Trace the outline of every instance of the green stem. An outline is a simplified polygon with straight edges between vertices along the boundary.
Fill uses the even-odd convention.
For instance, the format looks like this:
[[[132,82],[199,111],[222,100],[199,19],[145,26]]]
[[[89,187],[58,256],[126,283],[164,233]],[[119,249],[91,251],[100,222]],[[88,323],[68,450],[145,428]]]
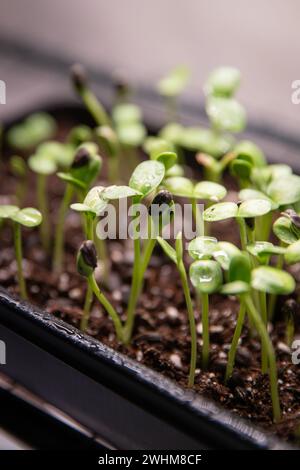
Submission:
[[[139,234],[137,232],[137,226],[139,222],[139,216],[137,216],[133,222],[134,224],[134,258],[133,273],[132,282],[129,300],[127,311],[127,316],[125,325],[124,330],[124,335],[125,343],[128,344],[131,339],[134,322],[135,315],[135,311],[137,303],[140,290],[141,279],[140,278],[140,270],[141,250],[141,246]],[[133,197],[133,204],[139,203],[140,198]]]
[[[53,262],[53,267],[56,272],[61,272],[62,268],[63,260],[64,238],[64,225],[66,216],[69,206],[71,203],[74,191],[73,187],[69,183],[67,185],[64,196],[59,209],[58,220],[55,233],[54,255]]]
[[[43,218],[40,227],[41,239],[44,250],[47,252],[49,251],[50,243],[50,226],[49,211],[47,195],[46,187],[47,185],[47,176],[43,174],[37,174],[37,197],[38,205],[39,209],[42,214]]]
[[[29,299],[28,298],[25,279],[23,273],[22,263],[23,257],[22,251],[21,228],[20,224],[19,224],[15,222],[13,223],[14,243],[15,253],[17,264],[18,276],[18,280],[21,297],[25,300]]]
[[[261,315],[262,320],[267,330],[267,321],[268,323],[267,314],[266,293],[264,292],[259,292],[259,300]],[[262,343],[261,362],[261,369],[263,374],[267,373],[268,367],[268,363],[267,352],[264,343]]]
[[[231,377],[233,370],[235,362],[236,353],[238,345],[238,342],[241,336],[243,326],[245,318],[246,309],[244,301],[241,301],[236,326],[228,355],[228,360],[226,370],[225,378],[225,382],[227,382],[230,377]]]
[[[118,340],[122,342],[123,340],[123,335],[122,324],[120,319],[116,311],[112,305],[109,301],[101,291],[95,279],[93,273],[92,275],[88,277],[88,282],[92,291],[108,313],[114,324],[115,329]]]
[[[178,264],[178,268],[180,275],[187,307],[191,340],[191,350],[190,365],[188,382],[188,386],[191,387],[194,385],[195,373],[197,357],[197,339],[196,326],[194,314],[188,281],[186,271],[182,260],[180,260]]]
[[[202,366],[204,370],[206,370],[208,366],[209,362],[210,340],[209,335],[209,299],[208,294],[204,293],[201,294],[202,306],[202,338],[203,342],[202,353]]]
[[[140,280],[142,281],[146,270],[148,266],[154,249],[156,244],[156,239],[151,239],[153,238],[149,239],[145,246],[145,249],[142,258],[140,270]]]
[[[82,331],[86,331],[87,328],[90,315],[91,306],[93,301],[93,291],[91,286],[89,282],[87,288],[83,312],[83,315],[81,319],[80,328]],[[94,239],[93,224],[93,217],[89,214],[87,214],[85,220],[85,226],[86,238],[93,241]]]
[[[247,245],[247,235],[246,224],[244,219],[240,217],[236,217],[238,218],[236,219],[238,223],[240,231],[240,237],[242,250],[246,251]]]
[[[273,215],[272,211],[268,213],[259,218],[258,230],[259,238],[257,239],[264,241],[268,241],[269,239],[271,229],[272,225]]]
[[[270,383],[271,395],[273,411],[273,416],[274,422],[278,422],[281,418],[281,414],[279,398],[278,390],[277,369],[276,365],[275,352],[271,341],[266,328],[263,322],[252,301],[251,297],[247,294],[244,298],[247,308],[248,314],[250,314],[263,343],[267,352],[269,365],[269,371]]]
[[[294,339],[295,331],[295,327],[293,318],[288,318],[287,322],[286,323],[286,343],[290,348]]]
[[[276,294],[272,294],[269,296],[268,303],[268,317],[269,321],[272,321],[274,316],[277,299],[277,295]],[[280,255],[278,255],[276,266],[277,269],[282,270],[284,262],[284,257],[281,253]]]
[[[85,87],[81,94],[82,99],[86,107],[94,119],[95,121],[99,126],[104,125],[110,125],[111,123],[109,118],[104,108],[92,91]]]

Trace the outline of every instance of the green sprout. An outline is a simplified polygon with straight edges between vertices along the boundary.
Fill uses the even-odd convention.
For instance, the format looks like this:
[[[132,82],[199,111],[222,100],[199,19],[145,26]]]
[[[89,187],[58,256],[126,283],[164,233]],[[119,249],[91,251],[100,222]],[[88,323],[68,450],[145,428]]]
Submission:
[[[157,190],[163,179],[165,174],[165,168],[162,162],[154,160],[150,160],[141,163],[138,165],[131,176],[129,183],[129,187],[139,192],[139,195],[133,196],[133,208],[138,207],[142,200]],[[125,342],[129,342],[131,338],[134,322],[135,311],[142,282],[141,275],[141,247],[140,236],[138,232],[138,228],[140,219],[138,210],[133,219],[134,232],[133,236],[134,240],[134,259],[132,283],[127,313],[127,317],[125,327]]]
[[[246,114],[244,109],[240,103],[233,97],[239,85],[240,79],[240,74],[238,70],[231,67],[221,67],[212,72],[204,88],[206,96],[206,111],[210,122],[211,128],[207,129],[200,127],[189,127],[182,130],[181,135],[181,143],[182,147],[192,151],[201,152],[212,158],[208,158],[202,159],[198,157],[197,161],[206,168],[206,179],[210,173],[216,183],[220,181],[220,177],[232,157],[227,158],[226,155],[234,149],[234,138],[228,133],[234,133],[242,131],[246,124]],[[213,159],[220,159],[224,156],[224,160],[214,162]]]
[[[221,293],[228,295],[237,295],[240,299],[241,305],[235,333],[229,354],[230,358],[226,373],[227,380],[232,372],[235,354],[243,323],[246,310],[261,338],[262,344],[262,364],[266,365],[265,373],[269,367],[270,382],[274,421],[279,422],[281,415],[278,392],[276,360],[273,346],[268,334],[265,322],[263,318],[263,312],[259,313],[254,304],[250,294],[251,289],[268,294],[287,295],[294,291],[295,285],[294,279],[287,273],[275,268],[267,266],[259,266],[251,271],[251,266],[248,259],[243,253],[232,258],[229,269],[229,283],[222,286]]]
[[[241,79],[241,75],[238,69],[231,67],[218,67],[210,74],[204,86],[204,88],[206,95],[210,95],[229,98],[232,97],[239,87]]]
[[[21,156],[17,155],[13,155],[10,159],[9,164],[10,162],[10,169],[12,173],[17,179],[17,184],[15,192],[16,192],[16,197],[18,205],[21,206],[25,198],[28,186],[27,170],[27,166],[25,160]]]
[[[197,153],[195,158],[198,164],[202,166],[204,171],[204,177],[210,181],[218,183],[222,181],[222,176],[224,172],[232,160],[237,157],[233,151],[226,153],[223,157],[218,160],[212,156],[202,152]]]
[[[10,128],[7,133],[7,140],[10,146],[11,147],[19,150],[26,151],[35,147],[43,141],[53,137],[56,131],[56,122],[48,113],[36,113],[31,115],[24,121]]]
[[[97,266],[97,254],[96,249],[94,244],[92,240],[87,240],[82,243],[79,249],[77,257],[77,269],[80,275],[81,275],[87,279],[88,286],[90,290],[96,297],[107,312],[113,322],[118,340],[122,342],[123,340],[123,335],[122,324],[120,319],[116,311],[113,306],[109,301],[104,294],[100,289],[97,283],[94,275],[94,271]]]
[[[56,173],[59,168],[67,168],[71,164],[73,157],[73,150],[70,144],[64,144],[54,141],[49,141],[41,144],[36,148],[36,152],[28,159],[28,166],[37,176],[36,183],[37,189],[37,199],[38,207],[43,217],[43,221],[40,227],[41,231],[41,238],[44,249],[48,252],[50,248],[51,234],[51,229],[49,213],[47,183],[48,185],[48,177]]]
[[[177,119],[178,98],[185,88],[189,80],[190,76],[190,72],[186,66],[179,66],[174,69],[166,76],[161,79],[157,85],[157,89],[160,95],[165,99],[167,112],[168,121],[173,122]]]
[[[218,132],[223,131],[236,132],[240,132],[245,129],[246,121],[246,114],[244,108],[234,98],[228,98],[212,96],[207,99],[206,107],[206,111],[211,123],[212,127]]]
[[[74,64],[71,68],[71,78],[73,86],[76,92],[83,102],[85,106],[97,124],[98,126],[105,125],[110,125],[110,119],[103,106],[89,87],[85,69],[81,64]]]
[[[62,268],[63,258],[64,234],[64,225],[67,212],[73,198],[75,191],[76,191],[81,195],[81,199],[83,200],[92,183],[98,176],[102,166],[102,159],[98,154],[98,147],[93,143],[85,143],[79,147],[76,153],[72,164],[68,172],[59,172],[58,175],[62,180],[66,182],[66,188],[59,210],[58,219],[55,232],[54,252],[53,261],[53,267],[56,272],[60,272]]]
[[[29,207],[20,210],[17,206],[9,205],[0,205],[0,219],[8,219],[12,222],[13,226],[14,243],[15,253],[17,263],[18,279],[20,293],[22,298],[26,300],[28,297],[25,278],[24,277],[22,264],[23,260],[22,245],[21,226],[32,228],[37,226],[41,223],[42,219],[41,213],[37,210],[33,208]]]
[[[198,237],[191,241],[188,248],[190,256],[195,260],[191,265],[189,273],[191,281],[196,290],[197,294],[201,300],[202,320],[202,337],[203,341],[202,356],[202,363],[203,369],[207,369],[209,361],[210,342],[209,335],[209,294],[211,294],[218,291],[222,284],[222,271],[218,262],[211,259],[216,247],[217,241],[214,237]]]
[[[95,228],[94,228],[96,217],[99,217],[107,205],[107,201],[101,197],[104,187],[98,186],[91,189],[84,199],[83,203],[77,203],[71,205],[71,209],[81,213],[84,215],[84,230],[86,238],[90,240],[94,243],[94,236]],[[85,331],[87,327],[89,319],[90,311],[91,306],[93,298],[93,291],[89,283],[88,287],[84,306],[83,315],[80,326],[81,330]],[[106,262],[105,265],[106,268]]]
[[[191,347],[190,366],[189,371],[188,386],[191,387],[194,385],[196,365],[197,361],[197,337],[195,320],[193,307],[188,283],[188,279],[186,271],[183,260],[182,233],[178,233],[176,239],[175,250],[167,241],[160,237],[157,237],[157,240],[167,256],[175,263],[179,272],[184,294],[186,304],[188,313],[189,324],[191,340]]]
[[[235,218],[239,226],[240,232],[241,245],[243,250],[246,250],[247,244],[255,242],[255,226],[256,218],[263,216],[271,211],[271,203],[265,199],[250,199],[243,202],[239,205],[233,202],[223,202],[212,205],[204,211],[203,217],[206,222],[213,222],[220,221],[232,218]]]

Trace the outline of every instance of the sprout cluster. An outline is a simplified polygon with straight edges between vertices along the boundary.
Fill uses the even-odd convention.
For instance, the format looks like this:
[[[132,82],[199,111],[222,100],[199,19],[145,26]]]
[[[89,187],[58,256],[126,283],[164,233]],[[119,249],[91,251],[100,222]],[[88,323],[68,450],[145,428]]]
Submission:
[[[97,299],[110,317],[114,325],[117,339],[125,345],[131,342],[139,299],[143,290],[145,273],[157,244],[178,270],[188,317],[191,347],[188,386],[193,387],[200,360],[202,370],[210,368],[210,306],[215,294],[237,298],[239,310],[229,351],[224,381],[228,381],[234,371],[236,354],[245,324],[249,324],[253,334],[259,336],[261,344],[261,371],[269,374],[274,420],[278,421],[281,415],[277,381],[276,357],[267,325],[273,320],[278,295],[292,295],[296,283],[286,267],[300,261],[300,178],[285,164],[268,164],[262,150],[250,140],[239,141],[235,135],[244,129],[246,122],[245,110],[235,97],[240,83],[240,72],[233,67],[220,67],[212,72],[205,84],[204,89],[209,128],[184,126],[178,122],[179,97],[188,83],[189,71],[182,65],[160,80],[156,88],[167,104],[167,122],[157,135],[147,136],[140,109],[130,101],[129,85],[123,80],[116,80],[114,105],[110,116],[89,86],[86,74],[81,65],[74,65],[71,73],[74,89],[95,121],[94,128],[81,125],[74,127],[63,142],[54,140],[56,124],[52,117],[45,114],[35,114],[9,130],[6,139],[15,152],[10,161],[10,170],[17,180],[16,199],[19,206],[24,206],[28,192],[28,177],[34,172],[37,209],[12,205],[0,205],[0,220],[12,225],[20,292],[23,298],[28,297],[23,270],[21,228],[40,226],[41,243],[56,274],[61,274],[65,268],[64,251],[67,218],[70,209],[81,218],[82,243],[77,254],[77,271],[86,279],[87,287],[80,329],[87,330],[92,302]],[[124,322],[104,291],[110,284],[110,259],[107,244],[96,232],[96,226],[103,216],[109,203],[127,198],[133,209],[133,251],[132,282]],[[174,200],[190,202],[198,235],[187,244],[181,232],[177,233],[173,244],[163,238],[164,226],[173,219],[165,216],[174,211]],[[290,347],[294,336],[295,301],[291,296],[285,304],[286,342]],[[217,223],[231,224],[233,232],[238,231],[240,240],[237,245],[214,237],[214,228]],[[142,241],[139,233],[140,213],[136,209],[140,203],[148,204],[148,226],[155,235]],[[49,200],[49,186],[54,180],[63,186],[64,192],[56,215]],[[191,180],[185,164],[186,150],[193,152],[203,176]],[[229,193],[223,182],[224,171],[232,177],[238,190]],[[202,332],[200,350],[194,312],[199,308],[201,312]],[[206,205],[203,214],[199,211],[198,201]],[[100,279],[95,272],[100,262],[102,267]],[[109,183],[104,183],[103,174],[106,170]],[[164,209],[155,212],[157,206]]]

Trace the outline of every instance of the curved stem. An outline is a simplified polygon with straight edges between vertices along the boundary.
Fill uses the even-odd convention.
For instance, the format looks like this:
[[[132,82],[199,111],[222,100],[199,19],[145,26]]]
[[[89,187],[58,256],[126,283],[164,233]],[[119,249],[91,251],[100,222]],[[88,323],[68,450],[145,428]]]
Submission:
[[[81,94],[81,97],[86,107],[90,113],[93,117],[95,121],[99,126],[104,125],[110,125],[110,120],[104,108],[92,91],[85,87]]]
[[[39,209],[42,214],[43,218],[40,227],[41,239],[43,247],[47,252],[49,251],[50,241],[50,226],[48,202],[47,198],[46,189],[47,179],[46,175],[42,174],[37,174],[37,197],[38,205]]]
[[[59,209],[58,222],[56,228],[55,235],[54,254],[53,263],[53,267],[56,272],[60,272],[62,268],[63,260],[64,236],[64,225],[67,212],[70,204],[72,200],[74,189],[69,183],[66,188],[64,196]]]
[[[91,288],[91,289],[99,301],[103,306],[109,315],[113,322],[118,340],[122,342],[123,340],[123,335],[122,324],[120,319],[116,311],[112,305],[109,301],[101,291],[94,277],[94,275],[92,275],[88,277],[88,282]]]
[[[232,341],[228,355],[228,359],[225,376],[225,381],[226,383],[231,376],[233,371],[233,370],[235,362],[236,353],[243,326],[245,318],[246,311],[245,302],[241,301],[237,319],[236,327],[234,333]]]
[[[256,328],[261,336],[261,339],[265,346],[267,352],[269,365],[269,371],[270,383],[271,395],[273,411],[273,416],[274,422],[278,422],[281,418],[281,414],[279,398],[278,390],[277,369],[274,349],[266,328],[263,322],[252,301],[251,297],[247,294],[244,298],[246,305],[248,313],[251,316]]]
[[[191,350],[190,365],[188,382],[188,386],[191,387],[194,385],[195,373],[197,357],[197,339],[196,326],[193,307],[192,304],[186,271],[182,259],[178,264],[178,268],[180,275],[187,307],[191,340]]]
[[[17,264],[18,276],[18,280],[20,292],[21,297],[25,300],[29,299],[28,298],[25,279],[23,273],[22,263],[23,257],[22,251],[21,228],[20,224],[14,221],[13,225],[14,243],[15,253]]]
[[[203,342],[202,353],[202,366],[204,370],[206,370],[208,366],[209,362],[210,340],[209,333],[209,299],[208,294],[204,293],[201,294],[202,312],[202,338]]]

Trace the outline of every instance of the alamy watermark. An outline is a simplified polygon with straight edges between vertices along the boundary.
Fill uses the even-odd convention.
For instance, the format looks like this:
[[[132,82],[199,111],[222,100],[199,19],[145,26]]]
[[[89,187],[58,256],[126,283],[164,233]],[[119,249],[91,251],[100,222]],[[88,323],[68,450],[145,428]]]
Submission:
[[[292,103],[297,105],[300,104],[300,79],[296,79],[298,80],[294,80],[291,84],[292,91],[291,96],[291,101]]]
[[[291,348],[293,352],[292,353],[292,363],[295,365],[299,365],[300,363],[300,340],[294,340],[292,344]]]
[[[151,204],[150,208],[146,204],[141,204],[128,205],[128,200],[125,198],[119,200],[119,204],[118,211],[115,204],[108,204],[102,214],[98,223],[96,232],[99,239],[134,239],[138,238],[145,239],[154,239],[159,235],[164,239],[169,240],[175,237],[180,231],[187,242],[204,233],[203,216],[204,204],[183,204],[175,203],[170,205],[166,204]]]
[[[6,363],[6,343],[4,341],[0,340],[0,365],[5,365]]]
[[[0,80],[0,104],[6,104],[6,83],[2,80]]]

